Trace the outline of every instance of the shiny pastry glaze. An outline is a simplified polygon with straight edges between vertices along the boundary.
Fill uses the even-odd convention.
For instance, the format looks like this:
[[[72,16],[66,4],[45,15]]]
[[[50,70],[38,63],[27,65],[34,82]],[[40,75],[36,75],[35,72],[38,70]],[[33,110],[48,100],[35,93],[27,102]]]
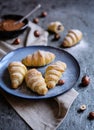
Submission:
[[[5,31],[11,31],[18,30],[25,25],[24,24],[23,22],[15,23],[17,21],[10,19],[6,19],[8,20],[4,20],[0,22],[0,30]]]

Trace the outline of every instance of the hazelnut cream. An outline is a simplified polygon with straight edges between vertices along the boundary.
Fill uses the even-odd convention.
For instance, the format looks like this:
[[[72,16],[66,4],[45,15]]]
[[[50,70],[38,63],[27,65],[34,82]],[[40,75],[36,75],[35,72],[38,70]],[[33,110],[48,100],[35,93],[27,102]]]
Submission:
[[[11,19],[6,19],[8,20],[4,20],[0,22],[0,30],[5,31],[12,31],[17,30],[24,26],[24,23],[22,22],[16,23],[16,21]]]

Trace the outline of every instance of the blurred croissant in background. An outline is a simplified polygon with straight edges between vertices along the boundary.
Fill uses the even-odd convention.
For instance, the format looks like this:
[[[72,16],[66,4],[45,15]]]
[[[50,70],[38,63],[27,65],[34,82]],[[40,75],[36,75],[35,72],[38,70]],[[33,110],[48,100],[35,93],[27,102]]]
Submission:
[[[59,33],[64,31],[64,27],[62,23],[58,21],[54,21],[56,22],[51,22],[48,26],[48,31],[50,31],[54,33]]]
[[[73,46],[79,42],[82,38],[83,35],[81,31],[76,29],[73,29],[69,30],[68,34],[66,36],[63,41],[62,46],[65,47],[69,47]]]

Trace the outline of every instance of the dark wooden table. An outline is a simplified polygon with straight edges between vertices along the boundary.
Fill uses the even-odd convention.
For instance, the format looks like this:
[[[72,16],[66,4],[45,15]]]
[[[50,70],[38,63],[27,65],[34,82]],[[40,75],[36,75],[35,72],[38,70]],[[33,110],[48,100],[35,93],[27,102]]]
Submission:
[[[68,30],[73,28],[81,30],[83,33],[83,42],[71,48],[66,49],[62,48],[65,50],[69,52],[77,59],[79,63],[81,68],[81,72],[80,77],[77,83],[74,87],[79,93],[79,95],[75,101],[72,105],[68,114],[68,115],[64,121],[60,126],[58,129],[59,130],[94,130],[94,120],[90,120],[87,118],[90,111],[94,111],[94,60],[94,11],[94,1],[92,0],[58,0],[60,1],[54,0],[10,0],[0,0],[0,15],[11,13],[25,15],[39,3],[41,3],[43,7],[28,19],[32,20],[39,15],[41,11],[45,10],[48,12],[48,16],[45,18],[41,18],[39,22],[39,25],[46,29],[48,24],[53,21],[60,21],[64,24],[65,30],[61,35],[61,36],[60,40],[56,41],[52,41],[53,37],[53,35],[49,36],[49,40],[48,44],[52,46],[59,47],[60,47],[61,44]],[[2,95],[0,93],[0,130],[29,130],[31,129],[19,116],[6,101]],[[85,75],[85,73],[90,76],[91,81],[88,87],[80,87],[81,78]],[[79,106],[83,104],[86,104],[87,108],[84,112],[80,113],[78,113]]]

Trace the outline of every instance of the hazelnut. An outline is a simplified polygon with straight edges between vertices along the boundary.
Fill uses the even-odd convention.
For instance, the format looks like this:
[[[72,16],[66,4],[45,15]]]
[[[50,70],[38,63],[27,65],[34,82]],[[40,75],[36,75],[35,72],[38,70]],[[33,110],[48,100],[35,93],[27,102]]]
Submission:
[[[15,45],[17,45],[22,41],[18,38],[14,40],[12,44]]]
[[[60,35],[59,34],[55,34],[54,36],[54,40],[59,40],[60,39]]]
[[[60,79],[57,84],[58,85],[62,85],[66,82],[64,80]]]
[[[86,105],[84,104],[80,106],[80,111],[82,111],[86,110]]]
[[[89,76],[86,76],[86,75],[82,77],[82,81],[81,82],[83,86],[88,86],[90,82],[90,80]]]
[[[46,17],[47,16],[47,12],[45,11],[44,10],[41,14],[42,17]]]
[[[33,21],[33,23],[37,24],[38,22],[39,24],[39,19],[38,18],[34,18]]]
[[[88,119],[94,119],[94,112],[90,112],[88,117],[90,118]]]
[[[40,35],[39,31],[37,30],[34,31],[34,36],[37,37],[41,36]]]

